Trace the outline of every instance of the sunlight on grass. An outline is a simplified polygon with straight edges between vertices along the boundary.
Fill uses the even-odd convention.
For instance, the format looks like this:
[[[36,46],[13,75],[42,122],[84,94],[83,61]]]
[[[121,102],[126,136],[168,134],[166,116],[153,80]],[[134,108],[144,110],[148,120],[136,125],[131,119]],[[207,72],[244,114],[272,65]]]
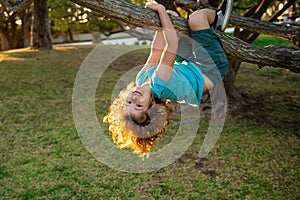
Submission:
[[[4,60],[7,61],[20,61],[25,60],[20,58],[11,57],[7,55],[1,55],[0,53],[0,62],[3,62]]]

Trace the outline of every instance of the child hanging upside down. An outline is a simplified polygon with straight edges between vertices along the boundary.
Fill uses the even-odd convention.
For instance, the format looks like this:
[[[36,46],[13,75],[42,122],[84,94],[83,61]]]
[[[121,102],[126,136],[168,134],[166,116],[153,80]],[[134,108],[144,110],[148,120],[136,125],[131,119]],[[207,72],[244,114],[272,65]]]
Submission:
[[[109,127],[114,143],[121,148],[132,148],[134,153],[140,154],[149,152],[155,145],[158,135],[163,133],[168,123],[169,110],[166,101],[184,102],[193,105],[200,105],[202,94],[218,84],[223,79],[227,72],[228,62],[220,40],[215,31],[216,17],[216,11],[208,9],[197,10],[189,17],[188,22],[193,40],[193,42],[189,42],[186,38],[179,39],[168,15],[179,16],[175,12],[166,10],[164,6],[155,2],[146,3],[146,7],[158,13],[162,28],[161,30],[156,31],[153,41],[151,51],[146,63],[136,77],[136,86],[130,85],[120,93],[118,98],[114,101],[110,108],[110,111],[103,121],[109,122]]]

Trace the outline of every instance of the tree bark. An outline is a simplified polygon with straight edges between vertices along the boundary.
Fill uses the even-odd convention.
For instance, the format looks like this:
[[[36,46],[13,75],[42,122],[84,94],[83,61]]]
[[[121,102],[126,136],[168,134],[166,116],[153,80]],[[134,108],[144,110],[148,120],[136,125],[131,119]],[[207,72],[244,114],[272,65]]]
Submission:
[[[1,37],[0,39],[2,43],[1,45],[1,49],[4,50],[15,48],[25,47],[24,46],[25,42],[27,42],[26,38],[24,34],[29,29],[26,29],[26,25],[28,27],[26,22],[28,17],[29,9],[28,9],[30,6],[33,0],[15,1],[6,1],[0,0],[0,17],[1,21],[0,26]],[[16,22],[19,18],[22,22],[22,26],[20,29],[19,27],[16,23]],[[25,45],[28,46],[30,45]]]
[[[11,46],[10,46],[7,35],[8,35],[8,33],[4,34],[6,33],[2,30],[3,31],[0,31],[1,48],[2,51],[7,50],[9,50]]]
[[[29,12],[24,12],[26,11],[22,12],[26,14],[23,14],[21,20],[22,20],[22,24],[23,40],[23,47],[29,47],[30,45],[31,36],[30,25],[32,23],[31,21],[32,17],[27,13]]]
[[[285,4],[283,8],[273,15],[268,21],[269,22],[273,22],[287,10],[296,0],[291,0],[289,1]],[[259,33],[255,32],[257,33],[252,34],[250,38],[247,39],[248,44],[249,43],[253,43],[256,38],[261,34]],[[299,46],[298,36],[293,36],[292,39],[293,43],[297,46]],[[294,34],[297,35],[297,33]]]
[[[268,46],[263,48],[254,46],[249,44],[244,41],[237,38],[231,35],[223,33],[224,32],[219,32],[220,35],[222,35],[222,40],[225,50],[229,57],[250,63],[256,64],[259,68],[263,68],[265,66],[271,66],[277,68],[279,67],[287,69],[300,74],[300,50],[296,48],[292,48],[272,45],[273,46]]]
[[[236,28],[241,28],[247,30],[247,31],[256,32],[282,38],[285,39],[292,40],[299,35],[300,35],[300,29],[292,28],[293,27],[288,28],[280,25],[276,25],[272,23],[256,19],[245,17],[239,16],[235,14],[231,14],[231,15],[228,26],[233,26]]]
[[[52,49],[52,44],[50,34],[49,20],[48,13],[48,5],[47,0],[34,0],[33,20],[32,29],[31,48],[36,49],[41,49],[39,50],[46,49]]]
[[[252,18],[249,17],[255,13],[251,12],[243,17],[235,14],[231,14],[228,25],[229,27],[231,26],[236,28],[240,28],[251,32],[255,32],[263,34],[271,35],[277,37],[289,40],[294,40],[299,42],[300,29],[295,28],[276,25],[272,23]],[[185,10],[207,7],[214,9],[214,7],[211,7],[202,3],[198,3],[191,1],[179,0],[175,0],[177,1],[175,2],[180,3]],[[286,6],[290,5],[289,1]],[[258,9],[254,7],[256,9],[252,9],[254,10]]]
[[[241,64],[241,61],[234,59],[229,59],[229,66],[227,75],[225,77],[224,81],[224,85],[226,90],[227,96],[229,96],[235,99],[239,99],[241,96],[239,92],[237,90],[235,86],[236,76]]]
[[[223,43],[225,51],[229,57],[242,61],[255,64],[261,68],[265,66],[269,66],[285,68],[298,73],[300,72],[300,53],[299,49],[282,47],[257,47],[247,43],[233,36],[231,36],[222,32],[218,32]],[[160,28],[160,22],[157,13],[133,4],[127,2],[123,0],[70,0],[82,6],[87,7],[104,15],[110,18],[139,27],[154,29]],[[189,28],[186,19],[180,17],[176,18],[170,17],[177,31],[185,34],[189,34]]]
[[[72,31],[70,27],[70,25],[69,23],[69,27],[67,31],[69,39],[69,41],[74,41],[74,39]]]
[[[229,66],[229,72],[227,77],[224,81],[225,86],[228,96],[235,98],[236,98],[240,97],[238,92],[235,87],[235,83],[236,77],[240,68],[241,62],[231,58],[229,60],[230,65]],[[262,1],[258,3],[246,12],[244,15],[245,16],[250,19],[257,20],[257,22],[259,22],[261,18],[268,8],[272,1],[273,0],[262,0]],[[250,40],[253,40],[259,36],[259,35],[256,31],[256,34],[251,31],[252,30],[246,29],[240,29],[239,27],[235,26],[234,35],[236,37],[250,44],[251,44]]]

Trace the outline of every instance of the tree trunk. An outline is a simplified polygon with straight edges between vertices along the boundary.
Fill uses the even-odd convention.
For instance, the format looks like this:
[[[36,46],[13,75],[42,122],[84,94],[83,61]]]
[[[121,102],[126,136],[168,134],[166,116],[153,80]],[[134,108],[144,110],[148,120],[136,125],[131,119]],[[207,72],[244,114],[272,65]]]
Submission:
[[[32,15],[29,9],[23,9],[17,13],[19,13],[19,16],[22,22],[22,47],[29,47],[30,45],[31,33],[30,29],[32,21],[31,23],[32,16],[30,15]]]
[[[33,20],[32,25],[32,33],[31,44],[31,48],[36,49],[52,49],[52,45],[51,41],[50,32],[48,13],[48,4],[47,0],[34,0]]]
[[[73,34],[72,34],[72,31],[70,27],[68,29],[67,33],[68,33],[69,41],[74,41]],[[70,26],[70,25],[69,25]]]
[[[235,84],[236,76],[241,64],[241,61],[234,59],[229,59],[229,66],[228,72],[224,80],[224,84],[226,91],[227,95],[235,99],[237,99],[241,97],[240,93],[238,92],[235,86]]]
[[[24,40],[23,42],[23,46],[26,47],[30,46],[30,27],[28,27],[28,21],[27,23],[28,18],[27,16],[23,18],[22,19],[22,24],[23,36]]]
[[[11,49],[11,46],[10,45],[7,37],[8,33],[6,34],[2,31],[0,31],[1,48],[2,51]]]
[[[241,62],[238,63],[234,60],[230,59],[229,71],[232,73],[229,76],[224,82],[228,96],[230,96],[234,98],[236,98],[240,97],[238,94],[237,90],[235,88],[235,79],[241,64]],[[262,1],[256,6],[245,14],[245,16],[250,17],[248,21],[250,21],[253,17],[253,22],[257,21],[260,22],[264,22],[256,19],[260,19],[266,11],[272,2],[272,0],[265,0],[263,1]],[[239,26],[234,26],[236,27],[234,35],[244,41],[251,44],[259,35],[259,33],[252,33],[254,32],[250,28],[242,30],[241,33],[237,27]],[[277,30],[277,27],[271,23],[271,27],[273,25],[272,31],[268,34],[270,35],[274,35],[274,32],[279,35],[289,39],[293,39],[297,33],[297,32],[292,33],[294,34],[286,33],[286,31]],[[283,12],[290,7],[295,0],[288,2],[281,12]],[[250,26],[251,27],[258,27],[259,25],[255,23]],[[265,30],[264,26],[260,25],[259,30]],[[276,19],[274,17],[270,19],[272,20]],[[236,76],[231,76],[234,74]],[[267,32],[266,30],[265,33]]]
[[[1,6],[2,4],[0,15],[1,20],[0,27],[1,37],[0,35],[1,43],[1,48],[2,50],[6,50],[14,48],[20,48],[26,46],[30,46],[28,45],[24,45],[27,37],[25,36],[25,32],[29,30],[28,29],[25,31],[25,26],[29,24],[26,23],[26,18],[28,17],[29,9],[28,9],[30,6],[33,0],[25,0],[21,1],[1,1]],[[17,23],[16,25],[16,22],[19,18],[22,22],[22,26],[21,29]]]
[[[234,98],[239,98],[240,96],[238,92],[235,87],[235,82],[236,76],[238,73],[239,67],[240,69],[241,62],[236,61],[235,59],[229,58],[229,71],[228,76],[229,77],[224,80],[224,84],[226,89],[227,95]],[[265,12],[272,1],[273,0],[264,0],[259,3],[259,4],[255,6],[247,12],[246,11],[245,16],[250,17],[249,19],[255,19],[258,21],[257,19],[260,19]],[[248,29],[239,29],[236,25],[235,27],[234,36],[238,37],[240,39],[249,43],[248,40],[249,37],[252,33],[252,31]],[[254,24],[253,27],[257,26],[258,25]]]

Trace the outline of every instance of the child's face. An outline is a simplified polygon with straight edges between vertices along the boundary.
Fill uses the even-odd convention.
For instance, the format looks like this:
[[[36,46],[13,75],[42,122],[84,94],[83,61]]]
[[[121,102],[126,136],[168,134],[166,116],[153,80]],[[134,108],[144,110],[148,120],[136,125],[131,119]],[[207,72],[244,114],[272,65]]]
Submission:
[[[137,86],[131,90],[128,95],[123,109],[131,114],[135,116],[139,116],[146,112],[148,109],[152,100],[152,96],[151,94],[152,92],[150,87],[146,86]]]

